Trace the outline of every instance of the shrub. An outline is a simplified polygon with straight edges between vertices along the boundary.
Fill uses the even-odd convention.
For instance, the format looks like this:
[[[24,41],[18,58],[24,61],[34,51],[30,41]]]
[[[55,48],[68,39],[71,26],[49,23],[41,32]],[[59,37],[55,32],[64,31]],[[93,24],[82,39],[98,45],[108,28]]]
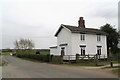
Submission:
[[[17,54],[17,57],[22,58],[27,58],[39,60],[43,62],[49,62],[49,55],[42,55],[30,54]]]

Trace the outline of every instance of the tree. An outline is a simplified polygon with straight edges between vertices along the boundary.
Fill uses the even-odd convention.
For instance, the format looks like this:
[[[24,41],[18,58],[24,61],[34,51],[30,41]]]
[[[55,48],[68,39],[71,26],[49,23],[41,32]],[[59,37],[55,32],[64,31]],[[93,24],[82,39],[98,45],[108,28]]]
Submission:
[[[117,29],[114,29],[110,24],[106,24],[102,26],[101,25],[100,29],[105,32],[108,33],[107,38],[107,50],[109,51],[110,48],[112,50],[110,51],[114,54],[117,53],[118,49],[118,45],[119,37],[120,36],[116,30]]]
[[[32,40],[28,39],[19,39],[21,40],[16,40],[14,44],[16,49],[27,50],[32,49],[34,46],[34,44]]]

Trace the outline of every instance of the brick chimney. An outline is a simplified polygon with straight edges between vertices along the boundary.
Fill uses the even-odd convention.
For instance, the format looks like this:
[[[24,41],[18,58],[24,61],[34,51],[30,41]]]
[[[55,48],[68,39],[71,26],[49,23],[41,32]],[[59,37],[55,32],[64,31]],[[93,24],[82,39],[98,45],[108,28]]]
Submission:
[[[78,27],[81,28],[85,28],[85,20],[84,22],[83,17],[80,17],[78,23]]]

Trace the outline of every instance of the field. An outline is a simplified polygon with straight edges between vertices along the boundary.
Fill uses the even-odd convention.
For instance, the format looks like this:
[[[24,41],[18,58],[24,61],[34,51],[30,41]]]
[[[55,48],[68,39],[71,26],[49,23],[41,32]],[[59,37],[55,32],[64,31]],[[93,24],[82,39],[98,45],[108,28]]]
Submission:
[[[19,50],[15,52],[18,53],[22,53],[20,54],[24,53],[35,54],[37,54],[35,53],[39,51],[40,54],[45,55],[50,54],[50,50],[46,49],[34,49],[30,50],[25,50],[27,51]]]

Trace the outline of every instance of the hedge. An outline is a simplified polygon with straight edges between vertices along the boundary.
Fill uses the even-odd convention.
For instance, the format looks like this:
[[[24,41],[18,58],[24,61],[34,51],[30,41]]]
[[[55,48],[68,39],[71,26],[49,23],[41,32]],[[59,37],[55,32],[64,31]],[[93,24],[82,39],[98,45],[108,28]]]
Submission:
[[[16,56],[20,58],[27,58],[34,59],[44,62],[49,62],[49,55],[42,55],[30,54],[17,54]]]

